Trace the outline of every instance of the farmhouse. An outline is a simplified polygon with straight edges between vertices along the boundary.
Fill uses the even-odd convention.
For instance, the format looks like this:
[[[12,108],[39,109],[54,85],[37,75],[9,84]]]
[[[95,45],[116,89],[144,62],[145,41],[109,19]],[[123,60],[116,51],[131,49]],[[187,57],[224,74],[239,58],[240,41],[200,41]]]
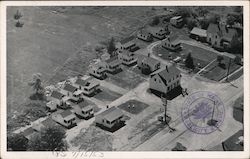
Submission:
[[[150,34],[147,30],[143,29],[139,31],[138,30],[137,35],[138,39],[140,39],[144,41],[149,42],[153,41],[153,38],[152,34]]]
[[[156,27],[148,27],[147,29],[150,34],[152,34],[152,36],[156,38],[161,40],[164,39],[168,32],[166,31],[168,30],[162,27],[154,26]]]
[[[198,41],[205,42],[206,42],[207,35],[207,31],[206,30],[195,27],[194,27],[190,33],[190,37]]]
[[[118,129],[119,128],[123,126],[124,126],[125,122],[124,118],[123,120],[124,115],[122,111],[119,109],[115,107],[112,107],[97,115],[95,118],[96,125],[107,129],[110,130]]]
[[[130,50],[128,51],[134,50],[135,47],[136,49],[136,44],[134,39],[136,38],[133,36],[129,36],[131,37],[128,37],[122,40],[116,44],[116,48],[118,49],[125,50]]]
[[[150,90],[153,91],[161,93],[166,94],[175,88],[179,86],[180,86],[180,82],[181,76],[180,71],[174,66],[169,66],[171,67],[165,66],[167,67],[163,70],[160,70],[150,75]]]
[[[231,48],[233,42],[237,41],[237,32],[236,30],[232,28],[229,28],[225,25],[219,24],[214,24],[210,23],[208,28],[207,31],[207,42],[213,46],[213,47],[218,48],[227,49]]]
[[[139,68],[140,70],[141,68],[142,73],[147,74],[149,74],[159,69],[160,67],[160,61],[157,60],[149,56],[151,55],[148,53],[148,56],[143,55],[139,55],[138,57],[137,64]]]
[[[94,77],[98,78],[99,79],[105,79],[107,76],[106,71],[106,67],[105,67],[101,65],[100,64],[100,63],[93,65],[89,70],[89,74],[93,76]]]
[[[126,50],[125,50],[120,53],[118,55],[119,60],[123,63],[122,64],[129,66],[134,65],[132,64],[136,64],[137,60],[137,58],[133,52],[130,52]]]
[[[106,72],[112,73],[116,73],[121,71],[121,62],[118,58],[118,56],[114,56],[116,57],[113,57],[107,60],[103,61],[102,61],[101,65],[108,71]]]
[[[170,20],[170,22],[173,26],[177,27],[181,27],[183,24],[183,20],[182,16],[174,16],[176,17],[172,17]]]
[[[88,119],[94,116],[94,114],[93,105],[90,104],[86,101],[80,103],[76,105],[75,104],[74,111],[75,109],[75,114],[80,118]]]
[[[172,51],[178,51],[182,49],[181,43],[177,36],[170,36],[170,35],[165,38],[167,39],[162,40],[162,47],[168,49]]]
[[[94,94],[97,90],[99,90],[100,83],[95,79],[90,77],[91,78],[88,78],[84,80],[80,78],[77,78],[77,79],[74,84],[75,87],[78,88],[79,91],[84,94],[88,96],[90,96]]]
[[[54,114],[52,117],[53,120],[67,128],[71,128],[77,125],[76,122],[76,117],[70,110],[66,110],[58,114]]]

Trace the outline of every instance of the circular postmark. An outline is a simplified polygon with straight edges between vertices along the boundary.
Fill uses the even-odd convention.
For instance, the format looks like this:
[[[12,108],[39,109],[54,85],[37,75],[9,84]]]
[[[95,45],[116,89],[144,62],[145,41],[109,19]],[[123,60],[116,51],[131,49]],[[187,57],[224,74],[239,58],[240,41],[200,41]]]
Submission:
[[[225,113],[225,111],[223,103],[219,97],[215,94],[207,91],[200,91],[192,94],[188,96],[184,103],[181,113],[181,116],[184,123],[187,128],[191,131],[198,134],[209,134],[217,130],[222,124],[224,119]]]

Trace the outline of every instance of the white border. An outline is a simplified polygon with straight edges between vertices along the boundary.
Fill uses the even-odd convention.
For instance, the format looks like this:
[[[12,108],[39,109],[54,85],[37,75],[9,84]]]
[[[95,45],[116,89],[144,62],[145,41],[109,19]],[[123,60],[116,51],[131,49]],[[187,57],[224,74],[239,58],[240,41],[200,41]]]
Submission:
[[[243,152],[214,152],[210,151],[188,152],[167,152],[159,151],[123,152],[125,151],[117,152],[104,152],[104,158],[171,158],[239,158],[249,158],[249,90],[249,32],[249,1],[8,1],[0,2],[1,6],[1,33],[0,31],[1,39],[1,88],[1,133],[1,151],[0,158],[4,159],[9,158],[13,159],[16,158],[22,159],[35,158],[39,159],[44,158],[50,159],[53,158],[73,158],[71,152],[67,152],[66,157],[57,157],[53,156],[51,152],[6,152],[6,116],[7,118],[6,111],[6,67],[6,10],[7,6],[60,6],[74,6],[102,6],[106,5],[113,6],[193,6],[195,5],[200,6],[204,6],[208,5],[213,6],[222,6],[231,5],[229,6],[244,5],[244,141],[245,143]]]

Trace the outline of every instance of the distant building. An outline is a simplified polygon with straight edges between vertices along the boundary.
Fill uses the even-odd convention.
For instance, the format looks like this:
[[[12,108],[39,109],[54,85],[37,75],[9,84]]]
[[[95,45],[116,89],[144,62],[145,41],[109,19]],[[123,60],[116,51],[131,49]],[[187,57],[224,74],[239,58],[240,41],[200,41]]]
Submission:
[[[150,56],[149,52],[148,55],[149,56],[141,55],[138,56],[137,65],[139,68],[140,70],[141,68],[142,72],[146,71],[145,74],[148,74],[153,72],[159,69],[160,69],[160,61],[157,60],[151,57]]]
[[[152,27],[154,26],[149,26],[147,29],[147,30],[151,35],[152,33],[152,36],[156,38],[161,40],[165,38],[165,37],[168,33],[168,32],[167,28],[159,27],[160,26],[156,26]]]
[[[81,78],[77,78],[74,84],[73,84],[81,93],[86,95],[89,96],[93,95],[93,94],[99,90],[100,84],[97,80],[90,77],[91,78],[88,78],[84,80]]]
[[[237,41],[237,31],[235,29],[231,28],[229,28],[225,25],[218,24],[214,24],[210,23],[208,28],[207,31],[207,42],[212,45],[212,46],[216,48],[227,49],[231,48],[233,42]]]
[[[99,62],[99,63],[92,66],[91,67],[89,70],[89,74],[93,76],[94,77],[98,78],[99,79],[105,79],[107,77],[106,70],[106,66],[105,68],[102,64],[101,66],[101,62]]]
[[[150,88],[151,90],[165,94],[166,94],[175,88],[179,86],[180,86],[180,82],[181,76],[180,71],[174,66],[167,67],[166,65],[166,68],[163,70],[161,70],[157,71],[150,75]]]
[[[183,23],[183,19],[182,16],[174,16],[176,17],[172,17],[170,20],[170,22],[173,26],[178,27],[182,27]]]
[[[195,27],[191,30],[190,35],[190,37],[198,41],[205,42],[206,42],[207,36],[207,31],[206,30]]]
[[[144,41],[149,42],[153,41],[153,38],[152,34],[150,34],[147,30],[143,29],[139,31],[138,30],[137,35],[138,39],[140,39]]]
[[[74,108],[75,112],[76,115],[81,118],[88,119],[94,116],[94,109],[93,105],[89,104],[87,101],[83,101],[83,102],[77,104],[77,106],[76,104]]]
[[[118,55],[119,60],[123,63],[122,64],[129,66],[130,66],[137,63],[137,56],[136,58],[135,53],[127,51],[128,50],[125,50],[120,53]]]
[[[67,128],[71,128],[77,125],[76,121],[76,117],[70,110],[66,110],[61,113],[57,114],[53,114],[52,119],[63,126]]]
[[[96,115],[95,119],[96,125],[109,129],[109,130],[112,129],[118,128],[124,125],[125,122],[123,116],[124,118],[124,116],[123,112],[119,109],[115,107],[112,107],[103,112],[97,115]]]
[[[103,61],[102,61],[101,65],[108,71],[106,72],[112,73],[116,73],[121,71],[122,70],[121,67],[121,62],[116,55],[115,57],[113,57],[107,60]]]
[[[125,50],[129,50],[129,51],[133,50],[136,46],[135,37],[133,36],[129,36],[131,37],[128,37],[122,40],[116,44],[116,48],[118,49]]]
[[[170,35],[168,36],[163,40],[162,41],[162,47],[168,49],[172,51],[178,51],[182,49],[181,43],[177,36],[174,36]]]

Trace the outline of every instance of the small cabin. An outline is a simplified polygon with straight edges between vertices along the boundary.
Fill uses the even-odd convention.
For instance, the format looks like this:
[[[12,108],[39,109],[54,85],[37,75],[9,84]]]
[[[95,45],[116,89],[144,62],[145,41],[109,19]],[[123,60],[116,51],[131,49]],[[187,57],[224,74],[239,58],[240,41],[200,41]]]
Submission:
[[[190,37],[198,41],[205,42],[206,42],[207,35],[206,30],[195,27],[191,30],[190,35]]]
[[[67,128],[71,128],[77,125],[76,121],[76,117],[74,113],[73,114],[70,110],[66,110],[58,114],[53,114],[52,119],[63,126]]]
[[[128,37],[122,40],[116,44],[116,48],[118,49],[125,50],[129,50],[134,48],[135,46],[136,48],[136,44],[134,39],[136,38],[133,36],[129,36],[131,37]]]
[[[147,30],[143,29],[145,30],[141,30],[137,32],[137,38],[147,42],[152,42],[153,40],[153,38],[152,34],[150,34]]]
[[[160,69],[160,61],[157,60],[149,56],[151,55],[148,53],[148,56],[142,55],[138,56],[137,65],[139,68],[140,70],[141,68],[142,73],[147,74],[149,74],[159,69]]]
[[[61,92],[72,100],[75,101],[81,101],[83,98],[81,94],[81,91],[78,91],[78,88],[75,87],[71,84],[65,84],[65,85]]]
[[[174,26],[179,28],[183,26],[183,20],[182,16],[175,16],[170,19],[170,24],[172,24]]]
[[[89,71],[89,74],[94,77],[100,79],[105,79],[107,77],[106,70],[107,70],[106,67],[105,67],[101,65],[100,64],[100,63],[97,64],[92,66]]]
[[[123,63],[122,64],[129,66],[133,65],[137,63],[137,56],[136,58],[135,53],[124,50],[125,51],[123,51],[120,53],[118,55],[119,60]]]
[[[74,84],[74,86],[78,88],[78,90],[84,94],[85,95],[90,96],[94,94],[100,89],[99,86],[100,88],[100,84],[96,79],[89,77],[91,78],[88,78],[84,80],[81,78],[77,78],[77,79]]]
[[[107,71],[108,72],[113,74],[116,73],[120,72],[122,70],[121,65],[122,64],[118,57],[119,56],[114,56],[116,57],[113,57],[109,59],[102,62],[103,67],[105,67]]]
[[[76,105],[75,104],[74,111],[75,109],[75,113],[79,118],[88,119],[94,117],[94,106],[90,104],[86,101],[80,103]]]
[[[56,102],[52,101],[48,101],[50,102],[46,103],[46,108],[49,112],[53,112],[57,110],[57,106]]]
[[[124,115],[122,111],[119,109],[115,107],[111,107],[103,112],[97,115],[96,115],[95,119],[96,125],[107,129],[110,130],[119,128],[125,125]]]
[[[152,36],[160,40],[164,39],[165,37],[168,33],[168,29],[166,28],[161,27],[157,26],[153,26],[155,27],[148,27],[147,30]]]
[[[69,97],[64,95],[64,94],[61,93],[57,91],[53,91],[50,97],[51,98],[51,102],[52,100],[54,105],[55,104],[58,108],[66,109],[70,107],[71,105],[70,100],[69,102]]]
[[[177,36],[168,36],[163,40],[162,41],[162,47],[172,51],[178,51],[182,50],[181,42]]]

